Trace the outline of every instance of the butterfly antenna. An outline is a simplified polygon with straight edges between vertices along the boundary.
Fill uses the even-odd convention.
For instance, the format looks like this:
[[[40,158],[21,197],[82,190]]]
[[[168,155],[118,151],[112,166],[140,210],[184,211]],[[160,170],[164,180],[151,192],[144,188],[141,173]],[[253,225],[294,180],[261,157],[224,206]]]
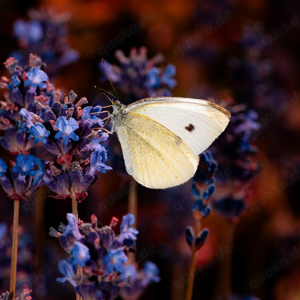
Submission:
[[[93,104],[94,105],[97,100],[101,95],[105,95],[109,100],[112,104],[113,105],[106,106],[106,107],[110,107],[113,106],[114,102],[106,93],[100,93],[94,101]],[[96,88],[101,89],[96,86],[93,87]],[[102,107],[102,108],[106,108],[104,107]]]
[[[104,68],[105,70],[106,75],[113,89],[116,96],[116,99],[118,99],[118,97],[115,89],[108,74],[107,70],[104,63],[104,59],[102,57],[102,61],[101,59]]]
[[[117,99],[117,97],[104,89],[97,86],[94,86],[94,88],[96,88],[102,91],[103,91],[113,97],[113,98]]]

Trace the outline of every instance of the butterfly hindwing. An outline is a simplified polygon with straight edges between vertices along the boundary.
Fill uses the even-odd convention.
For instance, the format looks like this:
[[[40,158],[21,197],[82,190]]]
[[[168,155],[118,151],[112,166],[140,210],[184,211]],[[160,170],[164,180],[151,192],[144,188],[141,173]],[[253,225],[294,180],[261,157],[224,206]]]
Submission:
[[[194,174],[197,168],[198,162],[198,157],[186,143],[179,137],[168,129],[157,122],[147,117],[131,112],[130,112],[123,116],[123,125],[117,128],[118,135],[121,145],[127,171],[135,178],[135,180],[146,187],[160,189],[175,186],[183,183],[190,179]]]

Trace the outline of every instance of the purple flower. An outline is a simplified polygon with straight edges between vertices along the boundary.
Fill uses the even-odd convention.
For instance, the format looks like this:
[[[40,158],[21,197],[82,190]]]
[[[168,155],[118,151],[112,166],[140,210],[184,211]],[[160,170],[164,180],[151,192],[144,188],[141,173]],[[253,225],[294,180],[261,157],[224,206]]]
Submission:
[[[196,200],[192,208],[193,213],[194,212],[196,211],[200,213],[203,217],[207,217],[209,214],[211,210],[209,204],[205,203],[204,203],[202,199],[197,199],[199,200]]]
[[[82,236],[81,235],[79,231],[78,226],[77,220],[75,215],[71,213],[67,213],[67,216],[68,224],[65,229],[64,234],[64,235],[68,235],[71,231],[73,235],[77,240],[80,240]]]
[[[9,89],[13,89],[17,88],[20,84],[21,81],[19,79],[17,75],[16,75],[12,77],[10,85],[9,83],[7,87]]]
[[[124,270],[120,276],[121,280],[125,281],[127,278],[131,278],[130,279],[131,284],[133,282],[138,278],[138,274],[137,270],[135,266],[131,264],[129,264],[125,266]]]
[[[70,118],[67,120],[65,116],[62,116],[58,118],[55,124],[55,127],[60,130],[59,131],[55,136],[55,139],[59,139],[63,138],[63,143],[64,145],[68,145],[70,139],[75,140],[73,141],[78,141],[79,139],[78,135],[73,132],[79,128],[79,126],[76,120],[72,118]]]
[[[21,132],[16,128],[18,127],[11,127],[5,130],[5,136],[0,137],[0,143],[2,147],[3,147],[15,155],[19,153],[27,153],[29,149],[33,147],[34,145],[33,139],[28,135],[27,136],[25,132]]]
[[[176,85],[176,81],[172,78],[175,74],[176,70],[173,65],[169,65],[165,68],[157,66],[163,61],[163,56],[159,54],[150,59],[147,58],[147,49],[144,47],[140,47],[140,49],[132,48],[128,57],[120,50],[116,50],[115,54],[120,66],[112,65],[105,61],[105,66],[107,70],[108,76],[111,80],[114,83],[125,93],[129,95],[130,101],[147,97],[158,96],[170,96],[171,92],[167,88],[172,88]],[[99,66],[104,75],[105,71],[101,62]]]
[[[124,270],[124,262],[125,264],[128,260],[127,256],[125,254],[123,248],[118,248],[120,249],[115,249],[109,250],[107,255],[104,257],[103,261],[107,270],[109,274],[115,271],[119,273],[122,273]]]
[[[133,214],[128,214],[124,216],[123,217],[123,218],[120,229],[121,233],[121,237],[122,236],[126,239],[136,240],[137,239],[136,236],[139,232],[138,230],[134,228],[130,228],[129,226],[133,224],[135,220],[135,218]]]
[[[187,244],[191,247],[196,246],[197,251],[203,246],[207,239],[209,234],[209,230],[205,228],[199,233],[197,237],[195,237],[195,234],[193,228],[189,226],[190,227],[187,227],[185,231],[186,239]]]
[[[176,81],[173,77],[175,76],[176,72],[176,67],[174,65],[170,64],[168,64],[165,69],[161,79],[162,83],[166,84],[167,85],[171,88],[173,88],[175,87],[177,82]]]
[[[150,69],[148,72],[145,85],[152,89],[155,89],[159,87],[160,82],[159,73],[159,69],[154,67],[155,68]]]
[[[106,151],[104,147],[101,147],[101,150],[94,151],[90,156],[90,162],[91,166],[90,175],[94,175],[95,171],[96,170],[103,173],[106,173],[107,170],[111,170],[112,168],[104,164],[107,160],[107,156]]]
[[[103,108],[99,105],[98,105],[94,107],[90,106],[85,107],[83,110],[82,120],[87,120],[93,123],[97,123],[99,126],[103,126],[104,122],[99,118],[97,117],[99,116],[102,109]]]
[[[88,149],[97,151],[101,151],[103,148],[103,146],[99,143],[104,141],[107,140],[108,136],[108,134],[106,133],[100,133],[98,138],[94,138],[90,141],[88,145]]]
[[[30,112],[29,113],[26,109],[22,108],[19,113],[26,121],[26,122],[22,124],[21,129],[22,130],[26,132],[29,132],[29,129],[34,125],[32,119],[32,118],[34,114],[35,113]]]
[[[65,260],[63,260],[59,262],[59,271],[65,276],[63,277],[55,279],[59,282],[64,283],[67,281],[69,281],[74,287],[76,286],[76,282],[74,281],[73,276],[75,274],[73,266]]]
[[[40,40],[40,39],[43,35],[43,29],[40,23],[36,21],[32,20],[28,22],[25,22],[21,20],[16,20],[18,21],[15,21],[13,26],[15,35],[18,36],[23,44],[27,44],[30,42],[35,42]]]
[[[34,138],[34,143],[38,143],[40,140],[44,145],[47,141],[47,137],[48,137],[50,133],[42,124],[38,123],[35,123],[30,129],[31,136],[32,134]]]
[[[43,161],[40,159],[36,157],[33,157],[34,164],[39,168],[35,170],[30,170],[28,174],[34,177],[34,180],[32,184],[34,185],[40,181],[44,175],[44,168]]]
[[[12,169],[13,172],[18,173],[23,176],[30,173],[29,172],[34,168],[34,156],[30,155],[27,156],[23,154],[19,154],[16,158],[15,163],[17,164]]]
[[[7,166],[4,161],[0,158],[0,177],[2,177],[6,171],[7,170]]]
[[[89,252],[89,248],[83,244],[79,242],[75,241],[74,245],[70,252],[71,256],[71,263],[75,266],[79,265],[82,267],[83,267],[87,264],[85,263],[91,259],[91,257]]]
[[[40,70],[39,67],[36,67],[34,68],[26,74],[27,78],[24,83],[25,86],[29,86],[42,88],[46,88],[46,84],[43,82],[48,80],[48,76],[47,75],[44,71]]]
[[[120,293],[122,299],[139,299],[141,295],[148,285],[152,282],[157,282],[161,280],[158,275],[159,271],[158,267],[154,264],[150,262],[146,262],[142,271],[138,271],[134,265],[126,265],[124,272],[120,276],[121,279],[125,281],[126,279],[129,283],[129,285],[122,286]]]
[[[148,283],[154,282],[158,282],[160,281],[160,277],[158,276],[159,272],[159,270],[157,266],[153,263],[148,261],[148,262],[145,263],[143,270],[144,275],[145,279]]]

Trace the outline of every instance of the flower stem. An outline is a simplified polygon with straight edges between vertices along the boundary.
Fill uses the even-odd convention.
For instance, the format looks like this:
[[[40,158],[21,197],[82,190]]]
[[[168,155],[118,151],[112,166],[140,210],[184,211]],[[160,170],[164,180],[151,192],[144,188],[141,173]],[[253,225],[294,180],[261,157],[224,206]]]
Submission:
[[[77,201],[77,197],[73,187],[72,185],[70,189],[70,193],[72,200],[72,213],[76,216],[77,222],[78,220],[78,212]],[[82,275],[82,268],[79,266],[78,265],[77,275]],[[82,300],[82,298],[76,292],[76,300]]]
[[[130,226],[132,227],[136,227],[137,219],[137,184],[135,180],[133,178],[129,183],[129,194],[128,209],[128,213],[129,213],[133,214],[135,218],[135,222]],[[130,252],[128,255],[129,262],[130,264],[134,264],[135,262],[135,253]]]
[[[193,245],[192,250],[192,256],[191,263],[189,271],[188,280],[188,284],[187,289],[186,296],[185,300],[190,300],[192,299],[192,295],[194,282],[195,273],[196,263],[196,255],[197,251],[195,245]],[[196,219],[195,236],[196,237],[197,237],[200,231],[201,227],[201,221],[200,219]]]
[[[224,278],[224,298],[225,300],[229,300],[231,295],[231,285],[232,261],[233,231],[233,223],[229,221],[226,226],[226,245],[230,247],[230,251],[226,252],[224,263],[225,264],[224,271],[225,269]]]
[[[19,213],[19,209],[20,203],[18,200],[14,201],[14,207],[13,228],[13,235],[12,248],[11,267],[10,288],[10,299],[15,299],[16,276],[17,274],[17,260],[18,240],[18,233]]]

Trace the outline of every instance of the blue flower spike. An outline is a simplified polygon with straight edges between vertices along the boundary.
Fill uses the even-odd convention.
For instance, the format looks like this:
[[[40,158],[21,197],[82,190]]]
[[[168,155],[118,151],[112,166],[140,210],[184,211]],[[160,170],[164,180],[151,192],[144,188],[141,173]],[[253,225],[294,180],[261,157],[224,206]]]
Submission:
[[[26,156],[25,154],[19,154],[16,158],[15,162],[16,164],[17,165],[12,168],[12,171],[16,173],[20,173],[21,176],[23,176],[30,173],[29,172],[34,168],[34,156],[30,155]]]
[[[153,263],[149,261],[147,261],[144,266],[143,271],[145,279],[150,283],[151,282],[158,282],[160,281],[160,277],[158,276],[159,272],[159,270],[157,266]]]
[[[47,137],[51,134],[50,133],[42,124],[38,123],[36,123],[30,128],[30,132],[31,134],[34,138],[34,143],[37,143],[41,141],[44,145],[47,141]]]
[[[67,216],[68,224],[65,228],[64,234],[67,235],[70,231],[76,239],[79,240],[82,238],[82,237],[79,231],[77,220],[75,215],[71,213],[68,213]]]
[[[19,86],[21,82],[18,77],[17,75],[16,75],[12,77],[11,82],[12,83],[8,84],[7,88],[10,89],[15,89]]]
[[[24,83],[25,86],[29,86],[42,88],[46,88],[46,84],[44,82],[48,80],[48,78],[47,74],[43,71],[38,68],[40,67],[36,67],[34,68],[26,74],[27,78]]]
[[[90,157],[91,170],[90,171],[91,174],[95,172],[96,170],[102,173],[106,173],[107,170],[111,170],[112,168],[104,164],[107,160],[107,156],[106,151],[104,147],[101,147],[101,150],[93,151]]]
[[[109,250],[107,255],[104,257],[103,261],[106,267],[109,274],[115,271],[119,273],[122,273],[124,270],[124,262],[125,264],[128,260],[128,259],[123,250],[123,248],[119,248],[121,249],[117,249]]]
[[[98,105],[94,107],[90,106],[85,107],[83,110],[82,120],[87,120],[91,122],[96,124],[96,122],[99,126],[103,126],[104,122],[99,117],[100,113],[102,109],[103,108],[99,105]]]
[[[128,214],[124,216],[120,227],[121,235],[122,236],[126,239],[136,240],[137,239],[136,235],[140,232],[137,229],[128,227],[131,225],[135,222],[135,218],[133,214]]]
[[[76,120],[72,118],[70,118],[67,120],[65,116],[62,116],[58,118],[55,124],[55,127],[60,131],[55,135],[55,139],[63,139],[63,143],[65,146],[68,145],[68,144],[71,138],[74,141],[78,141],[79,139],[78,135],[73,132],[79,128],[79,126]]]
[[[89,252],[89,248],[83,244],[79,242],[75,241],[74,245],[70,252],[72,260],[71,259],[71,263],[75,266],[79,265],[82,267],[84,267],[91,257]]]
[[[73,280],[73,275],[75,274],[73,266],[65,260],[63,260],[59,262],[59,271],[65,276],[63,277],[55,279],[59,282],[64,283],[67,281],[69,281],[75,288],[76,284],[76,283],[74,279]]]
[[[0,177],[2,177],[6,171],[7,170],[7,166],[4,161],[0,158]]]
[[[77,293],[85,299],[96,299],[100,300],[109,299],[116,299],[119,295],[124,299],[133,299],[137,299],[146,288],[150,283],[160,281],[158,267],[154,264],[150,262],[146,262],[142,270],[137,270],[137,264],[128,264],[128,253],[135,250],[135,244],[123,243],[119,241],[120,236],[116,235],[113,229],[118,221],[114,216],[109,226],[104,226],[100,223],[95,215],[91,215],[91,223],[84,223],[82,222],[78,225],[74,214],[67,214],[69,224],[66,226],[59,226],[60,233],[52,228],[50,230],[50,234],[58,238],[61,245],[70,255],[68,259],[59,263],[59,270],[64,276],[56,280],[63,283],[68,281],[74,286]],[[135,239],[137,232],[128,227],[134,223],[134,217],[132,214],[124,215],[119,235],[124,235],[131,239]],[[83,275],[75,274],[78,266],[84,267]],[[71,235],[77,236],[77,240]],[[79,233],[80,228],[81,234]]]
[[[26,121],[26,122],[22,124],[21,129],[22,130],[26,132],[29,132],[30,128],[34,125],[32,120],[34,113],[30,112],[29,113],[26,109],[22,108],[19,113]]]

